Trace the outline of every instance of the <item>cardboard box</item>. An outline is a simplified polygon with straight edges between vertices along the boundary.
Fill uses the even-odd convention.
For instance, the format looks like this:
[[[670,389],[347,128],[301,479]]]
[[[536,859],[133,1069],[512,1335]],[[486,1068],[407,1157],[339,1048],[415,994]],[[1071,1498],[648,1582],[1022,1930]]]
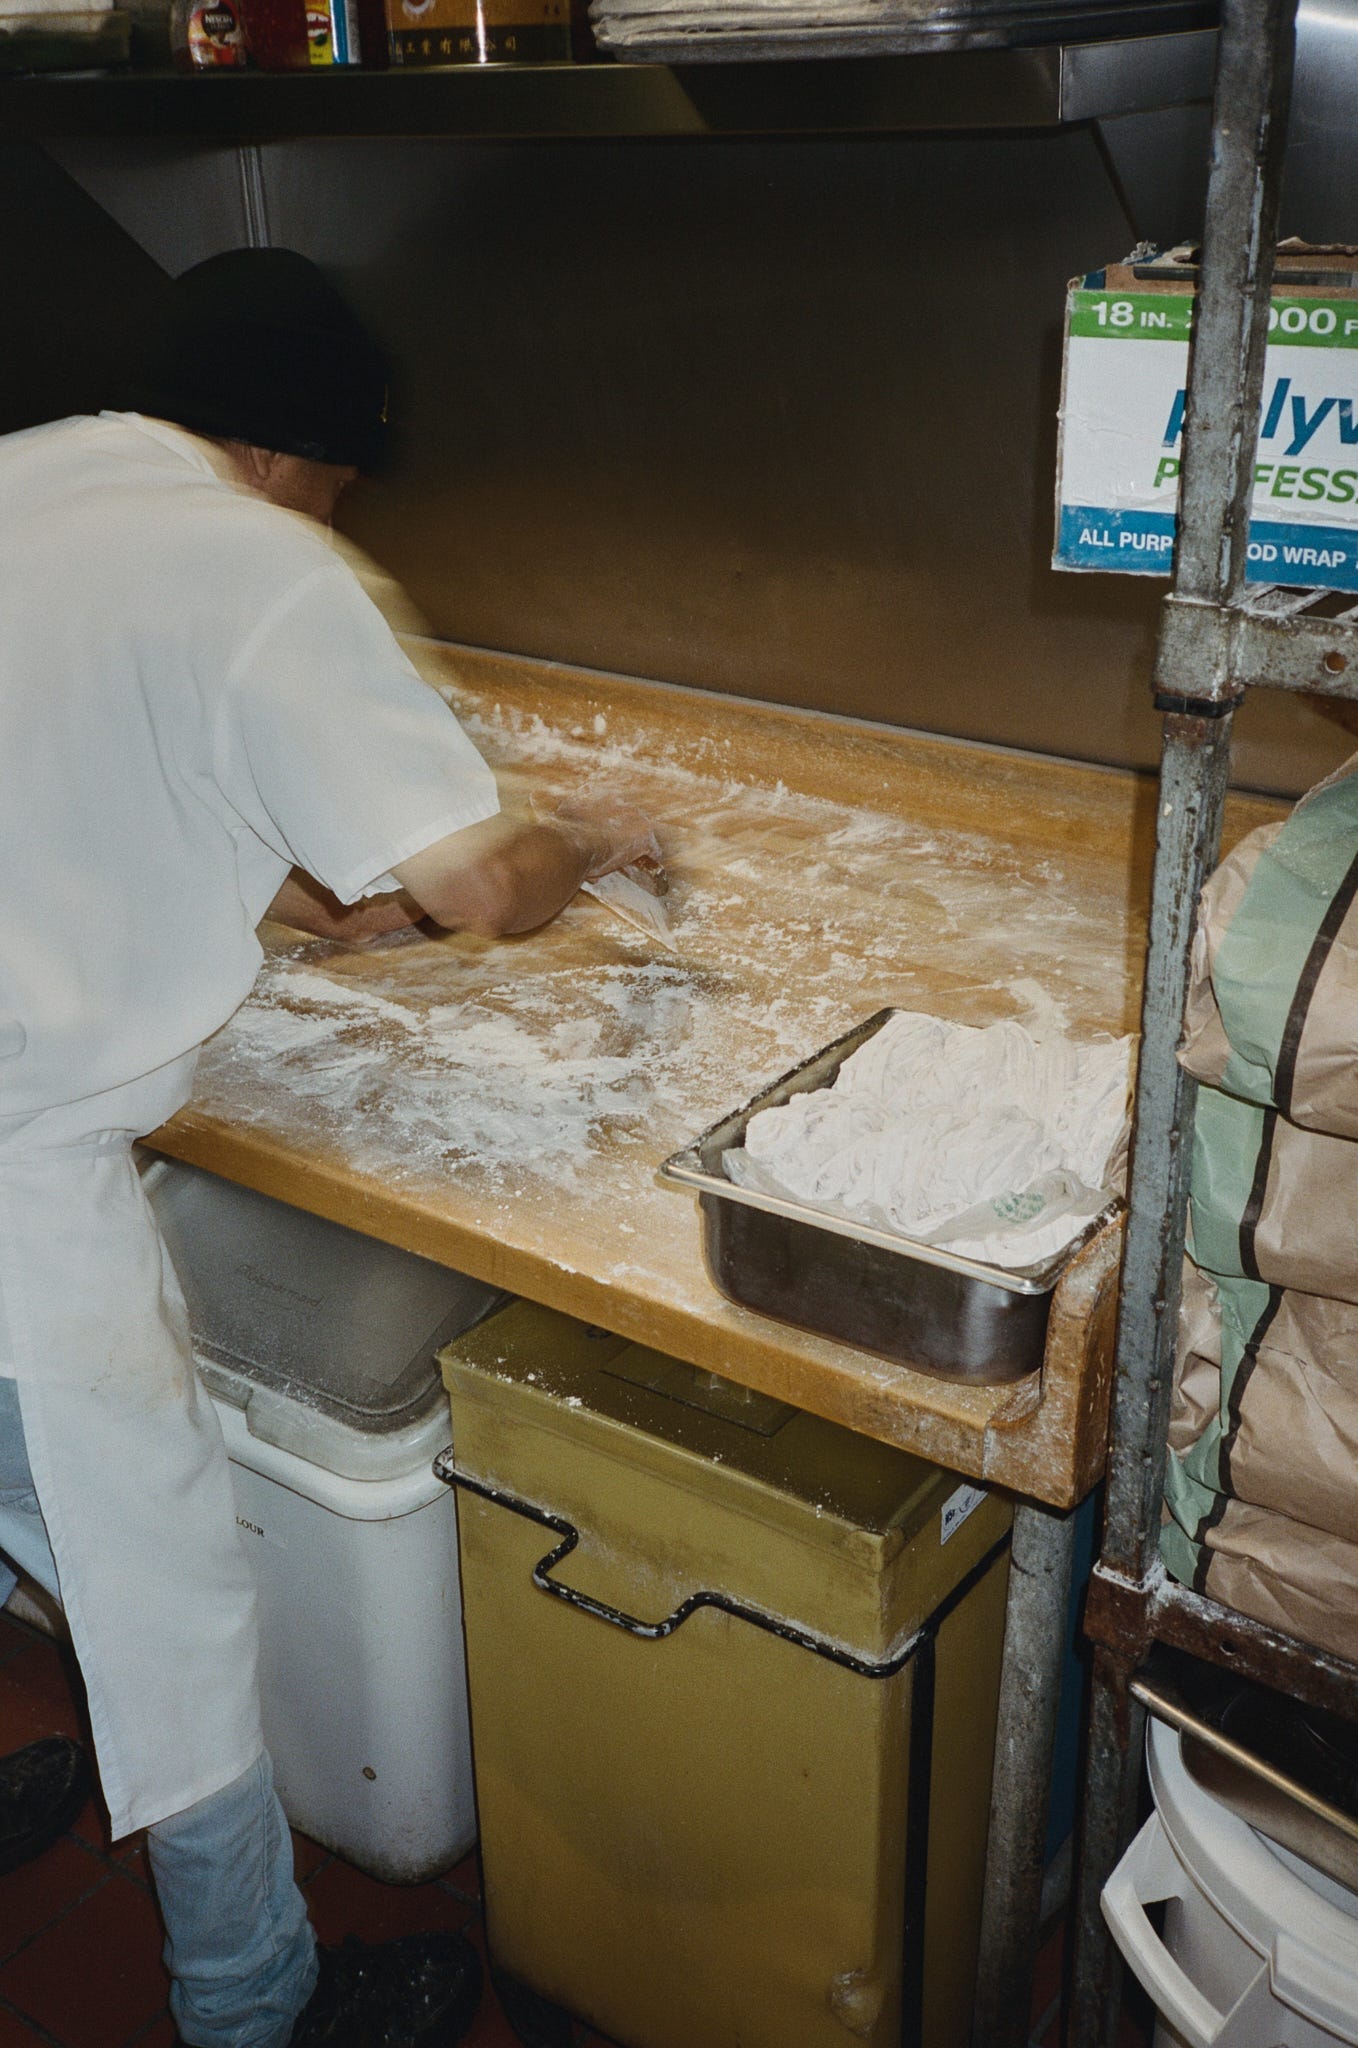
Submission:
[[[385,0],[390,62],[397,66],[506,63],[513,62],[549,63],[569,61],[571,54],[569,0]]]
[[[1196,291],[1196,252],[1182,248],[1144,263],[1130,261],[1073,281],[1067,296],[1054,567],[1169,575],[1172,565],[1191,325]],[[1250,580],[1358,591],[1358,251],[1286,245],[1278,252],[1249,541]]]

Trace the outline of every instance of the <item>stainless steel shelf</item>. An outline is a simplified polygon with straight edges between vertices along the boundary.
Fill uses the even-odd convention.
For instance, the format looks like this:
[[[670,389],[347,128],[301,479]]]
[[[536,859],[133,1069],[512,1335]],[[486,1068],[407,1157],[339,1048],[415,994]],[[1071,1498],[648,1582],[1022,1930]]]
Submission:
[[[385,71],[187,75],[169,71],[0,75],[0,140],[64,135],[178,135],[206,141],[255,141],[286,137],[423,137],[474,140],[728,137],[1049,128],[1210,98],[1216,38],[1211,7],[1186,3],[1172,31],[1018,49],[938,49],[901,56],[688,65],[618,64],[409,68]]]

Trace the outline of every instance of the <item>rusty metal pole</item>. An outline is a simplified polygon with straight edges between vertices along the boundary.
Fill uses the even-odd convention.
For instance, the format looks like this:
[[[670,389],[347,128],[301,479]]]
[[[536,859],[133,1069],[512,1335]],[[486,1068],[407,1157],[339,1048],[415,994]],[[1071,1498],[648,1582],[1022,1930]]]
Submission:
[[[1139,1582],[1153,1561],[1163,1477],[1170,1377],[1173,1369],[1195,1087],[1174,1057],[1186,994],[1189,948],[1198,892],[1215,858],[1229,762],[1229,714],[1221,718],[1166,717],[1150,954],[1148,958],[1114,1395],[1116,1483],[1111,1460],[1101,1569],[1114,1569]],[[1129,1713],[1124,1688],[1133,1656],[1098,1658],[1092,1692],[1079,1875],[1079,1920],[1068,2044],[1080,2048],[1115,2039],[1121,1963],[1103,1923],[1099,1897],[1126,1840],[1140,1782],[1142,1715]]]
[[[1064,1658],[1076,1515],[1021,1502],[1015,1510],[992,1790],[972,2048],[1024,2048],[1039,1930],[1052,1759]]]
[[[1103,1550],[1097,1572],[1146,1589],[1157,1567],[1158,1541],[1196,1092],[1177,1064],[1197,897],[1216,858],[1228,771],[1232,708],[1242,692],[1231,668],[1231,609],[1242,597],[1297,0],[1225,0],[1219,48],[1202,271],[1188,389],[1174,586],[1163,613],[1156,668],[1156,702],[1165,715],[1158,825],[1114,1387]],[[1099,1896],[1131,1828],[1140,1773],[1140,1716],[1126,1696],[1126,1682],[1139,1645],[1130,1642],[1107,1649],[1096,1661],[1082,1843],[1075,1979],[1066,2035],[1071,2048],[1094,2048],[1115,2041],[1120,1963],[1103,1923]]]

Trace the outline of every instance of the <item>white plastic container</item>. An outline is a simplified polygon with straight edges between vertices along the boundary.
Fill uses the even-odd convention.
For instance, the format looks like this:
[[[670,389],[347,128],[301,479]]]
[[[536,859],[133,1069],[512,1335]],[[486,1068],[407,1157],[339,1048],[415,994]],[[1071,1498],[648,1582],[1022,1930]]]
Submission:
[[[238,1521],[258,1565],[262,1722],[284,1808],[294,1825],[378,1878],[420,1882],[458,1862],[476,1840],[454,1497],[431,1469],[452,1431],[435,1352],[505,1298],[476,1281],[176,1161],[145,1164],[144,1183],[184,1287],[200,1373],[215,1402],[231,1463]]]
[[[338,1475],[250,1433],[248,1413],[214,1394],[232,1466],[238,1520],[256,1559],[259,1594],[262,1720],[282,1804],[294,1825],[376,1877],[393,1882],[421,1882],[458,1862],[474,1844],[476,1829],[468,1723],[454,1496],[432,1473],[432,1460],[449,1440],[447,1420],[439,1417],[401,1474],[369,1480]],[[351,1465],[364,1450],[359,1432],[349,1432]]]
[[[1358,2043],[1358,1896],[1267,1838],[1192,1780],[1181,1761],[1179,1734],[1154,1719],[1148,1725],[1148,1764],[1155,1809],[1103,1890],[1103,1911],[1125,1960],[1154,2001],[1160,2015],[1154,2048],[1334,2048],[1335,2043]],[[1157,1935],[1144,1908],[1165,1901],[1163,1938]]]

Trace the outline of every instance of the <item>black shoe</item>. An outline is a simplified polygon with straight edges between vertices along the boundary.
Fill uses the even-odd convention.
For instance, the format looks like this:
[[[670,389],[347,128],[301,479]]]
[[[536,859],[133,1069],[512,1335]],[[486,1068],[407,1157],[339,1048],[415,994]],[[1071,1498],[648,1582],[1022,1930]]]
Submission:
[[[7,1873],[44,1851],[63,1835],[84,1806],[92,1785],[89,1763],[80,1744],[66,1737],[50,1736],[0,1759],[0,1874]]]
[[[405,1936],[380,1944],[366,1944],[351,1936],[339,1946],[320,1950],[320,1972],[315,1991],[294,2024],[288,2048],[454,2048],[475,2017],[481,1994],[481,1963],[475,1948],[461,1935],[434,1933]]]
[[[288,2048],[454,2048],[473,2020],[480,2001],[482,1976],[480,1959],[474,1947],[461,1934],[431,1933],[401,1937],[381,1944],[367,1944],[352,1936],[336,1947],[323,1947],[318,1951],[319,1977],[310,1999],[294,2023]],[[187,2048],[178,2035],[173,2048]]]

